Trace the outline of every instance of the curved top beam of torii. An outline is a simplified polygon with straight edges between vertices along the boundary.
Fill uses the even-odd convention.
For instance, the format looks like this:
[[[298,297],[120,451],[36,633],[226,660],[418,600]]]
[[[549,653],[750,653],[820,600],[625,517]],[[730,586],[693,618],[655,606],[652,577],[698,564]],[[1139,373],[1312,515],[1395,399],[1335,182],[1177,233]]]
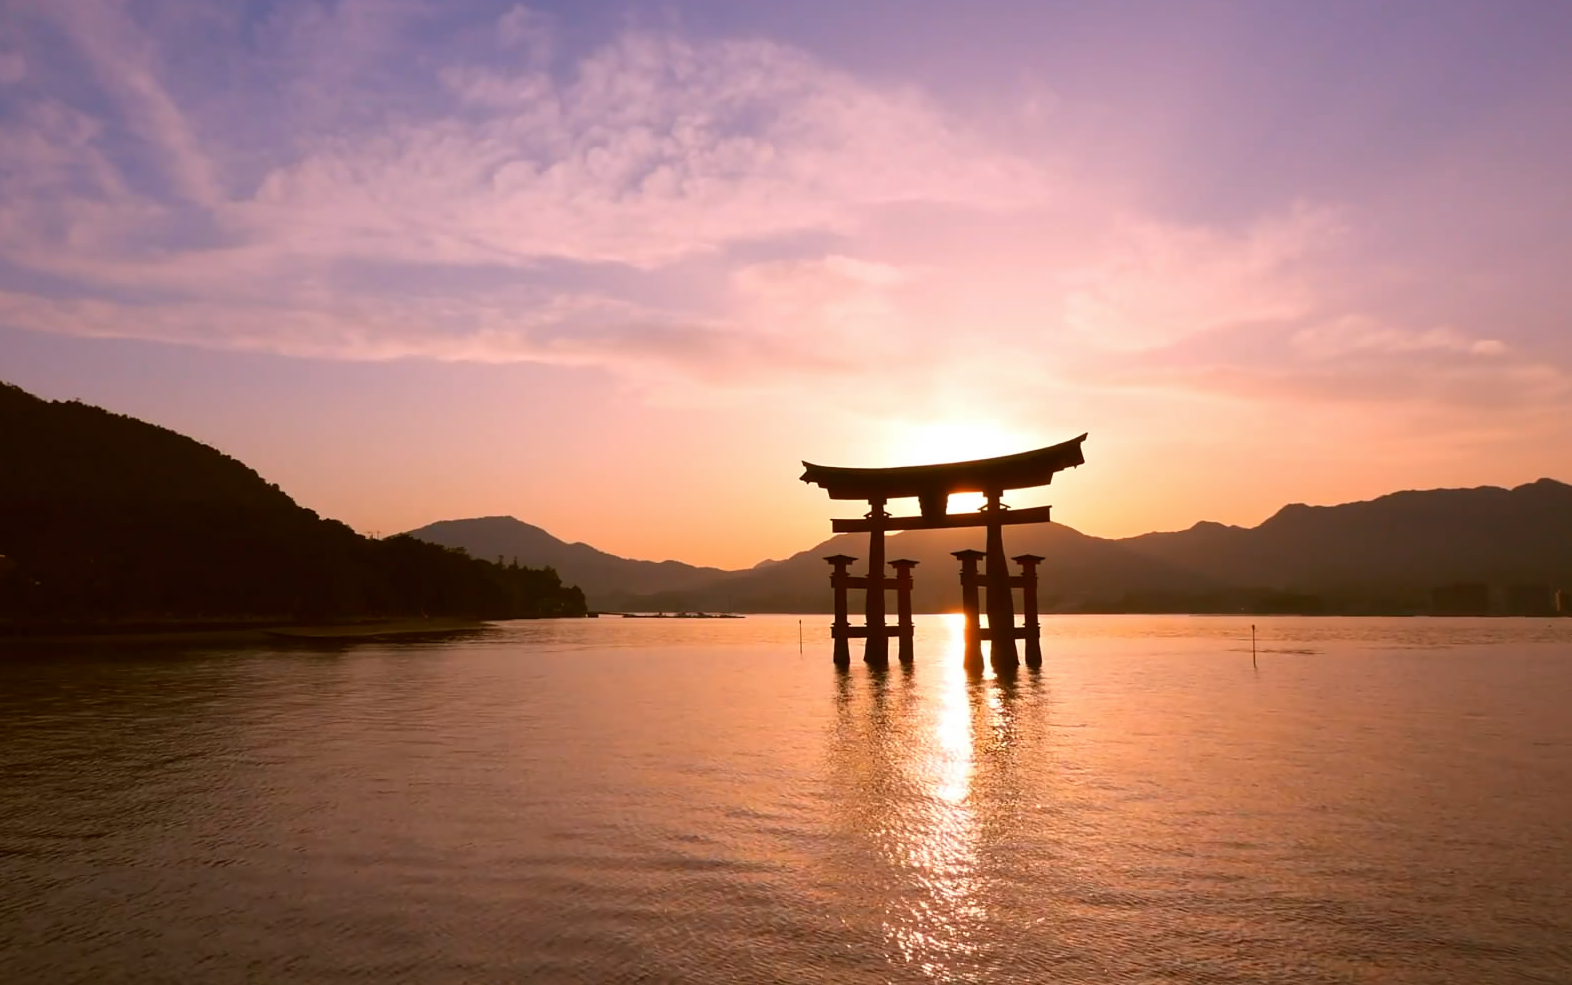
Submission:
[[[801,481],[821,485],[832,499],[855,500],[883,500],[916,497],[924,501],[924,513],[928,515],[930,502],[943,503],[948,494],[968,492],[1001,493],[1006,490],[1036,487],[1050,483],[1055,472],[1085,463],[1081,446],[1088,435],[1084,434],[1065,442],[1013,455],[962,462],[888,468],[855,468],[823,466],[805,462]]]

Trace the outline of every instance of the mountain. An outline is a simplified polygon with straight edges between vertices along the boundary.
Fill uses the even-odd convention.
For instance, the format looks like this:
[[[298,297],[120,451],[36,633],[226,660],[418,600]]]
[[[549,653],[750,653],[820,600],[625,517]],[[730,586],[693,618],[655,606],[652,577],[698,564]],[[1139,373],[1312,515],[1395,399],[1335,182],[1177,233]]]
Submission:
[[[739,571],[695,567],[673,561],[653,562],[618,558],[583,544],[566,544],[541,529],[506,516],[437,522],[408,534],[486,558],[499,555],[535,566],[552,566],[566,579],[582,586],[592,608],[611,610],[665,611],[698,609],[710,611],[821,611],[828,606],[828,569],[821,557],[833,553],[865,554],[866,541],[862,535],[841,535],[783,560],[769,560]],[[1212,584],[1193,573],[1055,523],[1011,528],[1010,547],[1014,553],[1037,553],[1058,558],[1058,565],[1044,567],[1041,593],[1044,597],[1078,601],[1121,593],[1129,588],[1179,591]],[[958,604],[958,583],[952,551],[979,546],[980,531],[942,530],[899,533],[887,539],[887,557],[909,557],[921,562],[913,598],[916,608],[926,611]],[[943,572],[937,577],[925,577],[928,571]]]
[[[632,560],[612,555],[585,544],[563,542],[542,529],[506,515],[441,521],[408,532],[408,536],[452,548],[461,548],[473,557],[514,559],[534,567],[552,567],[564,580],[582,587],[592,608],[612,610],[625,608],[630,599],[662,591],[686,589],[726,577],[732,573],[713,567],[698,567],[675,561]]]
[[[1087,536],[1064,525],[1052,523],[1009,528],[1007,546],[1012,554],[1035,553],[1055,560],[1042,568],[1039,596],[1047,607],[1078,605],[1092,599],[1117,596],[1131,589],[1180,591],[1212,586],[1212,582],[1166,562],[1141,556],[1114,542]],[[734,573],[705,585],[669,590],[641,600],[641,608],[665,611],[697,608],[748,611],[827,611],[830,603],[829,568],[822,557],[839,553],[855,556],[866,555],[866,536],[849,534],[836,537],[768,567]],[[950,552],[983,546],[980,529],[906,531],[886,537],[886,557],[918,560],[912,604],[917,611],[939,611],[959,607],[959,568]]]
[[[1253,529],[1202,521],[1189,529],[1113,540],[1087,536],[1059,523],[1013,527],[1006,532],[1008,552],[1044,555],[1039,594],[1045,608],[1081,611],[1294,611],[1392,612],[1427,611],[1431,588],[1454,582],[1572,586],[1572,486],[1546,479],[1509,490],[1491,487],[1398,492],[1366,502],[1319,507],[1290,504]],[[584,545],[566,545],[540,530],[506,517],[423,527],[415,536],[440,528],[443,541],[483,556],[514,552],[531,564],[552,564],[585,586],[593,605],[633,610],[828,611],[831,599],[826,554],[865,555],[864,535],[837,536],[791,557],[736,571],[619,559]],[[909,531],[887,537],[886,557],[919,560],[912,604],[920,611],[950,610],[959,606],[958,567],[949,552],[983,546],[981,529]],[[516,540],[460,538],[454,530],[520,533]],[[569,551],[594,565],[568,567]]]
[[[241,462],[179,433],[74,401],[47,401],[0,383],[0,555],[0,629],[346,619],[417,615],[499,617],[583,614],[583,593],[562,584],[554,572],[494,565],[410,537],[370,540],[303,507]]]
[[[1331,506],[1287,505],[1254,529],[1203,523],[1184,531],[1140,535],[1121,542],[1137,553],[1236,585],[1258,585],[1335,594],[1415,594],[1449,582],[1572,584],[1572,486],[1546,478],[1510,490],[1496,487],[1397,492],[1368,501]]]

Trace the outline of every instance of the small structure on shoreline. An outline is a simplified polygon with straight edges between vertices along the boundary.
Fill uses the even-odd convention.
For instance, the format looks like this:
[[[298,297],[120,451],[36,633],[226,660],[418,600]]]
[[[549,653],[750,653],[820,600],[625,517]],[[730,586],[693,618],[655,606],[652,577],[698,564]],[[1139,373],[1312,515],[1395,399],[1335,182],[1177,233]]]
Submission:
[[[863,517],[831,520],[834,533],[867,532],[869,536],[867,575],[852,575],[847,568],[856,559],[847,555],[828,556],[835,601],[834,662],[841,667],[850,665],[850,639],[864,638],[864,661],[875,667],[888,667],[888,639],[896,638],[900,662],[912,662],[911,591],[916,560],[898,559],[889,563],[897,572],[893,578],[885,574],[885,531],[986,527],[986,551],[958,551],[966,626],[965,664],[969,670],[981,671],[981,640],[990,640],[990,661],[996,673],[1009,672],[1020,664],[1015,640],[1026,640],[1026,664],[1039,667],[1041,658],[1036,592],[1038,555],[1021,555],[1014,559],[1023,569],[1018,576],[1009,571],[1003,544],[1002,526],[1050,521],[1050,506],[1011,511],[1001,500],[1005,491],[1048,485],[1056,472],[1082,464],[1085,434],[1066,442],[1015,455],[954,463],[892,468],[842,468],[805,463],[801,480],[822,486],[832,499],[865,500],[871,508]],[[948,514],[948,496],[958,493],[982,493],[987,503],[975,513]],[[860,627],[849,624],[847,592],[853,588],[865,591],[865,623]],[[884,509],[890,499],[918,498],[921,515],[896,517]],[[885,591],[897,591],[898,622],[893,628],[886,625]],[[1023,589],[1026,625],[1015,626],[1013,589]],[[989,626],[981,627],[980,615],[985,602]]]

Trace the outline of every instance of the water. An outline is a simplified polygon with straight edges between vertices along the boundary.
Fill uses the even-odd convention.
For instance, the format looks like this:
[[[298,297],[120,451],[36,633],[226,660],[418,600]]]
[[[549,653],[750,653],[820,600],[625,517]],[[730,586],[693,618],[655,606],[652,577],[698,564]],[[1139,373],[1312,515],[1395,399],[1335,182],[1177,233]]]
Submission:
[[[1074,616],[1048,620],[1042,673],[968,682],[953,618],[924,617],[914,671],[833,670],[822,617],[809,617],[801,656],[795,616],[717,622],[598,620],[508,624],[478,639],[438,644],[280,649],[11,643],[0,660],[0,977],[4,982],[1427,982],[1572,982],[1572,621],[1262,619],[1259,670],[1251,669],[1248,619]]]

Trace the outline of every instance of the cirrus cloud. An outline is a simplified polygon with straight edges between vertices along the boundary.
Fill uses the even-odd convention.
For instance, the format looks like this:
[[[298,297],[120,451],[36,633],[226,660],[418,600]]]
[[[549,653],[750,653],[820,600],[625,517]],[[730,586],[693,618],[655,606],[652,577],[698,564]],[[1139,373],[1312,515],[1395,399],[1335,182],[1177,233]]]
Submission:
[[[408,358],[594,366],[655,384],[737,390],[861,376],[864,384],[831,391],[848,405],[941,388],[940,378],[1020,378],[1022,388],[1152,387],[1254,400],[1402,400],[1465,406],[1472,394],[1514,394],[1543,403],[1564,398],[1559,364],[1491,328],[1422,319],[1384,297],[1380,268],[1361,254],[1361,211],[1296,195],[1242,218],[1209,222],[1166,215],[1074,159],[975,125],[917,85],[862,76],[791,46],[753,37],[690,37],[673,29],[626,27],[588,47],[564,49],[551,16],[517,5],[459,25],[441,4],[400,0],[282,3],[261,19],[176,0],[131,10],[115,0],[83,0],[67,5],[11,4],[0,17],[23,51],[1,57],[0,112],[0,320],[13,327],[352,360]],[[232,63],[233,86],[211,86],[211,65],[175,42],[196,30]],[[1033,86],[1028,122],[1046,141],[1068,101]],[[36,72],[26,45],[64,36],[72,61]],[[966,401],[1001,399],[982,385]]]

